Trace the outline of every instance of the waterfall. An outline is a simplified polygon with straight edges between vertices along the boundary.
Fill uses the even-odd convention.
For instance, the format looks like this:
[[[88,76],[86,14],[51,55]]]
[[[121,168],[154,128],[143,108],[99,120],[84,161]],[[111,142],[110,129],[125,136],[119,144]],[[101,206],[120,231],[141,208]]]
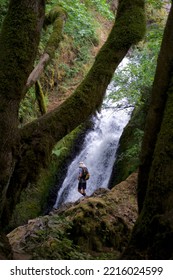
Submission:
[[[55,208],[59,207],[62,203],[74,202],[82,196],[77,192],[78,182],[77,178],[78,176],[78,170],[79,162],[83,161],[89,170],[90,174],[90,178],[87,182],[87,186],[86,193],[88,197],[97,189],[101,187],[107,188],[113,166],[115,160],[115,156],[121,134],[122,134],[123,129],[129,121],[132,109],[127,106],[127,102],[124,98],[121,102],[121,108],[115,109],[118,103],[114,103],[114,108],[104,109],[94,117],[94,126],[92,130],[86,135],[84,143],[81,148],[81,152],[76,156],[69,166],[67,172],[66,177],[58,193],[55,205]],[[111,105],[107,103],[108,106]]]

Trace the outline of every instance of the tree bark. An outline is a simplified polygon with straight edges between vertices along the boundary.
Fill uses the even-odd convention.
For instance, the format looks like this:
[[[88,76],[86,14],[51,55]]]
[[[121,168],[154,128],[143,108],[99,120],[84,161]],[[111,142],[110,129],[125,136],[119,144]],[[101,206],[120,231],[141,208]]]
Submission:
[[[161,46],[161,49],[158,57],[158,61],[153,85],[152,94],[152,98],[146,122],[145,132],[144,135],[141,152],[141,162],[139,167],[138,186],[138,201],[139,213],[142,209],[144,200],[147,189],[148,180],[153,158],[153,155],[160,128],[167,99],[167,92],[169,87],[172,74],[173,47],[172,49],[173,37],[172,31],[173,21],[172,8],[171,8],[165,29]]]
[[[0,171],[0,216],[1,216],[5,199],[6,192],[8,188],[10,180],[15,164],[15,158],[18,153],[16,147],[19,142],[20,138],[18,127],[18,111],[20,102],[24,95],[24,90],[29,73],[31,72],[36,55],[38,45],[40,38],[40,31],[41,31],[44,19],[44,11],[45,5],[43,0],[34,1],[32,0],[18,0],[20,1],[11,0],[9,6],[8,12],[3,24],[0,36]]]
[[[140,207],[140,214],[133,230],[131,240],[122,257],[124,259],[173,259],[173,246],[172,242],[173,236],[173,226],[172,222],[173,216],[173,146],[173,129],[172,131],[173,123],[173,35],[172,31],[173,25],[173,7],[171,7],[166,26],[159,56],[155,79],[153,87],[152,100],[148,116],[142,149],[142,155],[143,161],[140,168],[139,179],[139,189],[141,190],[139,203]],[[142,198],[142,192],[145,194]],[[149,166],[146,165],[148,161]]]
[[[36,66],[30,74],[27,81],[26,85],[26,89],[30,88],[32,85],[36,83],[36,82],[40,77],[40,76],[43,72],[45,68],[45,67],[49,61],[50,60],[50,56],[46,53],[44,53],[40,59],[39,63]]]

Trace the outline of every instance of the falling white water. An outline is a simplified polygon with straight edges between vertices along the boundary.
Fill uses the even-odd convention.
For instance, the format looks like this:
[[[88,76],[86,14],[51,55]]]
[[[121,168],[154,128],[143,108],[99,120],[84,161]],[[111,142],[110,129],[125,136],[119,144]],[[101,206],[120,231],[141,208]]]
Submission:
[[[55,208],[59,207],[63,203],[74,202],[79,199],[82,195],[78,193],[78,180],[79,162],[83,161],[88,168],[90,173],[90,178],[87,182],[87,186],[86,193],[89,196],[97,189],[101,187],[106,188],[108,187],[108,184],[111,174],[120,137],[122,133],[124,128],[128,122],[133,108],[126,106],[128,105],[126,99],[121,100],[121,101],[113,103],[107,100],[113,84],[110,84],[107,90],[106,95],[107,98],[103,101],[109,109],[102,109],[100,113],[94,118],[94,128],[86,135],[84,143],[81,148],[81,152],[76,156],[69,166],[67,172],[66,177],[61,187],[58,192],[56,202],[54,206]],[[128,63],[128,59],[125,57],[119,67],[122,68]],[[120,104],[122,106],[116,106]]]
[[[88,168],[90,173],[90,178],[87,182],[87,187],[86,192],[88,196],[92,194],[95,190],[101,187],[107,188],[109,180],[115,159],[115,156],[118,145],[119,140],[123,130],[129,120],[131,114],[132,108],[123,108],[123,103],[127,102],[123,100],[121,101],[122,107],[121,109],[102,109],[101,113],[97,115],[94,119],[94,128],[86,135],[84,143],[80,153],[74,159],[68,168],[67,174],[65,179],[58,193],[56,202],[54,207],[57,208],[63,203],[70,202],[74,202],[82,196],[77,192],[78,181],[77,179],[78,175],[78,170],[79,162],[83,161]]]

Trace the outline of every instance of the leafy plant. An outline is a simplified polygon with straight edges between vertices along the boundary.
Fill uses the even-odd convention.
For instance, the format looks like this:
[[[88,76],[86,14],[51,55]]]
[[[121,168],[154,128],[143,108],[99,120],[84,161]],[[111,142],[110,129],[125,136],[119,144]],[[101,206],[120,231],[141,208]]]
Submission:
[[[146,4],[150,4],[156,9],[160,9],[164,6],[169,4],[170,3],[172,2],[170,1],[156,0],[146,0]]]
[[[86,7],[87,6],[91,6],[95,8],[100,14],[108,18],[109,19],[113,19],[114,17],[111,11],[110,10],[109,4],[108,4],[106,0],[85,0]]]
[[[147,20],[147,32],[143,41],[138,44],[138,46],[132,48],[127,58],[127,62],[124,66],[117,69],[113,78],[113,83],[115,90],[113,90],[109,96],[111,99],[116,101],[125,97],[127,98],[129,103],[133,105],[142,103],[141,93],[144,88],[151,88],[154,78],[155,70],[157,62],[158,53],[160,48],[163,32],[164,27],[167,16],[167,12],[164,6],[169,3],[164,1],[147,0],[146,6]],[[146,101],[143,99],[144,103]]]
[[[110,95],[110,99],[117,100],[121,99],[125,97],[127,98],[129,103],[134,105],[141,103],[141,90],[147,87],[151,87],[153,82],[157,59],[159,48],[161,41],[162,33],[163,29],[156,26],[152,26],[148,31],[146,35],[145,41],[140,45],[133,49],[128,60],[127,64],[123,67],[119,67],[116,72],[113,78],[113,83],[116,90],[112,91]]]
[[[33,88],[31,88],[27,93],[25,97],[26,98],[22,100],[19,111],[19,118],[21,125],[28,121],[34,119],[32,118],[36,118],[38,113],[37,114],[38,109],[37,108],[37,104],[35,96],[35,92]]]
[[[51,0],[53,1],[48,1],[47,10],[48,11],[55,5],[61,5],[66,11],[68,15],[68,18],[64,28],[64,32],[71,36],[76,40],[82,40],[84,39],[90,42],[94,42],[98,40],[97,39],[95,32],[95,22],[94,17],[93,17],[91,12],[87,12],[89,11],[87,10],[92,8],[96,10],[101,14],[106,17],[110,19],[113,19],[113,15],[109,8],[109,7],[105,0],[100,1],[96,0],[87,0],[83,2],[79,0],[69,0],[65,1],[61,0]]]

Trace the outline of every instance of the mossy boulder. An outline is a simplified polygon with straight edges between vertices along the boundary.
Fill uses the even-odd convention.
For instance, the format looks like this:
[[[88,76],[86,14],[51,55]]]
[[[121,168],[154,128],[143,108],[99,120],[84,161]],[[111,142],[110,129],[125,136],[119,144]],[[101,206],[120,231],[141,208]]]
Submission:
[[[28,221],[28,224],[17,228],[7,235],[14,252],[14,258],[17,259],[100,259],[117,259],[128,243],[132,228],[136,220],[137,216],[136,189],[137,175],[135,172],[127,180],[122,182],[111,190],[107,189],[99,189],[90,197],[82,198],[74,203],[69,203],[53,211],[47,215]]]

